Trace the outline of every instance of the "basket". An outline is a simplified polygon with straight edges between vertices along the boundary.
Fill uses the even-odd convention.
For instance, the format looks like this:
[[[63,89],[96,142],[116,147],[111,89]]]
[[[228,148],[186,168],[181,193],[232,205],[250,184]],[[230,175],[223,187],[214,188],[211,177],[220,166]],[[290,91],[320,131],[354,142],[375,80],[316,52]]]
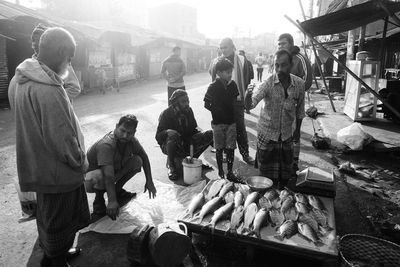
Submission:
[[[349,234],[344,236],[340,239],[339,248],[341,258],[342,262],[342,266],[358,267],[365,266],[375,266],[396,267],[400,266],[400,246],[388,241],[370,236],[357,234]]]

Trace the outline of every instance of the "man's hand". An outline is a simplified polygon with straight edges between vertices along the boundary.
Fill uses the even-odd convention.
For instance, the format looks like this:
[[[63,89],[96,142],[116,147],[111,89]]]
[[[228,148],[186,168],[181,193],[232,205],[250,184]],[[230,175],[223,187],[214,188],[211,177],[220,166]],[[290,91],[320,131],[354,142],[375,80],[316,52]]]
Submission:
[[[176,134],[179,135],[179,134],[176,130],[170,129],[168,129],[167,132],[167,136],[170,137]]]
[[[250,84],[247,89],[245,93],[245,100],[243,101],[245,101],[244,105],[245,103],[245,107],[248,111],[249,110],[251,109],[252,101],[252,97],[254,86],[253,84]]]
[[[144,189],[144,194],[147,190],[149,194],[149,196],[150,200],[151,198],[155,198],[156,196],[157,191],[152,181],[148,181],[150,182],[146,182]]]
[[[112,202],[108,202],[106,213],[112,220],[116,220],[119,214],[119,205],[117,201],[110,201]]]

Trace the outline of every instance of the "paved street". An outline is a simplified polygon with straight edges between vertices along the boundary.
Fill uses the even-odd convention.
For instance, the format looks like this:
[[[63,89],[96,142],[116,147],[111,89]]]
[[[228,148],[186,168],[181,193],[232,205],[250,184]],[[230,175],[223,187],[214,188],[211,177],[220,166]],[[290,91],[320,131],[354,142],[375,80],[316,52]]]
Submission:
[[[74,102],[74,106],[83,128],[87,148],[106,133],[113,130],[120,116],[127,113],[135,114],[139,118],[139,123],[136,136],[141,141],[151,160],[153,177],[156,180],[169,183],[165,166],[166,158],[161,152],[154,138],[160,112],[167,106],[167,98],[165,82],[161,80],[153,80],[127,86],[122,88],[120,92],[108,92],[104,95],[94,92],[81,96]],[[0,218],[0,266],[24,266],[30,258],[29,266],[38,266],[39,250],[33,248],[37,237],[35,220],[19,224],[20,210],[18,198],[12,179],[16,178],[14,124],[11,118],[11,110],[0,110],[0,133],[2,137],[0,141],[0,189],[0,208],[2,216]],[[77,259],[78,266],[97,266],[101,263],[105,266],[129,266],[125,256],[126,236],[116,235],[103,235],[95,233],[87,233],[80,238],[79,244],[85,248],[83,255]],[[349,205],[349,188],[340,178],[337,182],[336,212],[337,230],[339,234],[354,232],[368,233],[372,231],[361,214],[356,205]],[[209,76],[206,72],[186,76],[186,85],[191,103],[193,109],[199,125],[203,129],[210,129],[211,114],[203,107],[203,98],[209,82]],[[335,152],[316,151],[311,145],[310,140],[313,135],[312,120],[305,118],[302,128],[301,169],[311,165],[326,169],[334,167],[331,157]],[[261,103],[257,108],[245,116],[252,156],[255,152],[256,124]],[[235,167],[244,175],[256,175],[257,170],[246,165],[236,150]],[[125,186],[128,190],[142,193],[144,184],[144,174],[140,173]],[[203,159],[216,168],[215,157],[209,150],[204,153]],[[320,102],[318,108],[329,110],[328,102]],[[88,194],[90,207],[92,206],[93,194]],[[206,174],[208,176],[217,175],[215,171]],[[353,199],[353,204],[358,201]],[[319,126],[316,122],[317,131]]]

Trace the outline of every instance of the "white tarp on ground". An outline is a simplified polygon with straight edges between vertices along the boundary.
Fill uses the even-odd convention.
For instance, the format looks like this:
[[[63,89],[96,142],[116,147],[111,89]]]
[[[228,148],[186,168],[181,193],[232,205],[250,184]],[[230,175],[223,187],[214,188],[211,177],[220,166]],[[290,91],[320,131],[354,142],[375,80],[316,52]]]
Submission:
[[[206,181],[203,180],[188,187],[172,184],[168,184],[158,181],[154,181],[157,191],[157,196],[153,199],[149,199],[148,193],[140,193],[126,205],[120,209],[120,216],[114,221],[107,216],[106,216],[96,222],[81,230],[80,233],[91,231],[102,233],[124,234],[131,233],[136,227],[140,227],[145,224],[158,225],[161,223],[171,223],[176,222],[178,218],[182,217],[193,196],[201,191],[206,186]]]

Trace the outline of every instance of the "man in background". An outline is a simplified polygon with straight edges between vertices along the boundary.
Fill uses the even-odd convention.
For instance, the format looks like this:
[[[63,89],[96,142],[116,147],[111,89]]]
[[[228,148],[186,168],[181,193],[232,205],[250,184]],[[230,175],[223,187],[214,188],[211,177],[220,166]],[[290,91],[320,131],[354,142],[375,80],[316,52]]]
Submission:
[[[264,68],[263,64],[264,65],[265,60],[263,55],[262,52],[259,52],[259,54],[255,59],[255,61],[257,69],[257,81],[261,82],[262,81],[262,77]]]
[[[247,132],[245,123],[244,118],[244,113],[245,109],[244,104],[244,98],[246,89],[245,84],[249,77],[248,69],[247,64],[244,57],[236,53],[236,48],[231,38],[223,38],[220,43],[220,49],[222,53],[222,57],[224,57],[231,61],[234,66],[232,75],[232,79],[237,85],[239,93],[237,97],[234,105],[235,119],[237,131],[237,140],[239,151],[242,156],[243,161],[250,165],[254,165],[254,160],[249,154],[249,149]],[[215,81],[216,77],[216,68],[215,64],[211,67],[211,72],[212,81]],[[215,63],[218,61],[213,61]]]
[[[290,70],[290,73],[304,80],[305,84],[304,85],[304,90],[308,91],[311,86],[312,82],[312,70],[311,65],[309,61],[305,56],[300,53],[299,47],[294,45],[294,41],[292,35],[288,33],[284,33],[279,36],[278,41],[278,49],[280,50],[284,49],[288,51],[292,54],[292,66]],[[294,174],[299,169],[298,166],[300,150],[300,134],[294,138],[293,137],[294,147],[293,172]]]
[[[61,28],[48,28],[41,37],[37,57],[27,59],[16,68],[16,73],[10,83],[9,90],[9,100],[14,113],[16,128],[16,138],[17,168],[20,187],[22,192],[37,192],[37,210],[36,217],[39,243],[44,252],[41,262],[41,266],[69,266],[67,262],[67,253],[73,244],[76,232],[88,224],[90,215],[84,184],[84,174],[87,168],[83,137],[79,123],[66,92],[63,87],[63,79],[67,75],[71,60],[74,56],[76,44],[72,35],[67,31]]]
[[[186,73],[186,67],[184,62],[181,58],[181,47],[175,46],[172,50],[172,55],[166,58],[162,63],[161,73],[163,77],[167,82],[168,94],[168,105],[170,105],[169,100],[172,94],[175,90],[180,89],[185,90],[185,86],[184,82],[183,77]]]

